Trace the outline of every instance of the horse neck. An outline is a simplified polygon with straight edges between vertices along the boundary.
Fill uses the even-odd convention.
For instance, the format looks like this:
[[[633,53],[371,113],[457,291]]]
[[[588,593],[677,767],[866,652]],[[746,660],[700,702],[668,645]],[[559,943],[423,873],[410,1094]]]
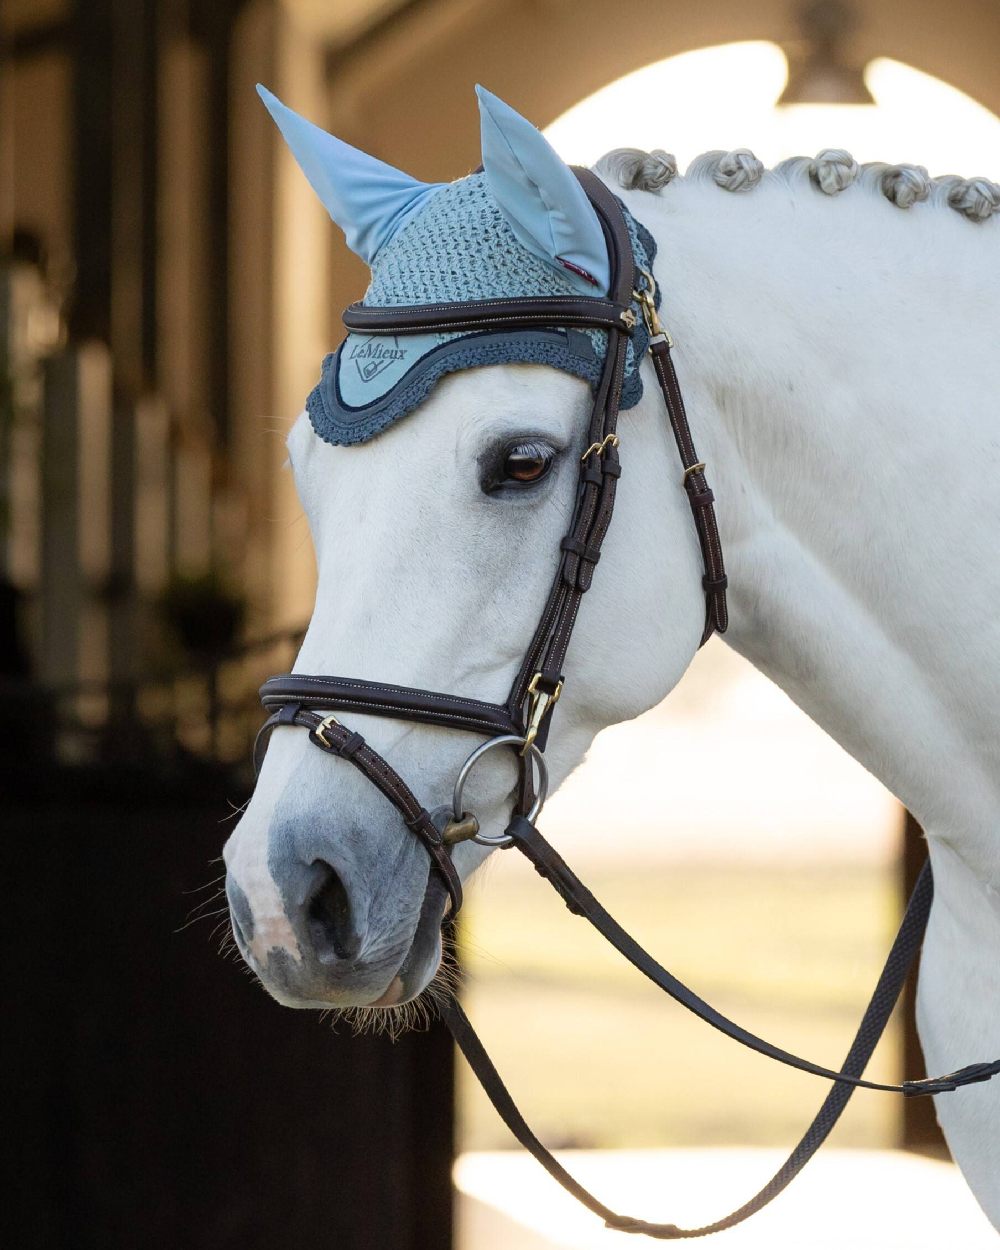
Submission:
[[[1000,237],[992,226],[977,228],[931,206],[912,218],[860,191],[831,202],[809,189],[763,188],[742,197],[704,187],[681,188],[652,212],[663,258],[658,267],[697,443],[709,465],[730,571],[731,628],[727,639],[901,799],[929,830],[962,842],[996,872],[995,812],[1000,801],[995,707],[1000,690],[995,612],[1000,576],[993,553],[1000,515],[994,476],[1000,456],[993,415],[982,401],[1000,387],[1000,369],[989,331],[1000,323],[1000,300],[987,279]]]

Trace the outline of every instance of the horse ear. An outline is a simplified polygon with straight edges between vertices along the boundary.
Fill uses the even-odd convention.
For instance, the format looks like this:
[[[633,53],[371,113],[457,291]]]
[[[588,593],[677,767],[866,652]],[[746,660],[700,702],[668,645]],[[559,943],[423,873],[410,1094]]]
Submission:
[[[477,85],[476,90],[480,105],[483,166],[491,192],[516,237],[532,253],[561,270],[586,294],[606,293],[610,285],[610,268],[606,243],[600,221],[576,177],[540,132],[529,122],[492,93]]]
[[[425,184],[328,134],[287,107],[259,83],[257,91],[280,130],[290,150],[334,222],[344,231],[349,248],[370,265],[379,250],[402,226],[443,184]]]

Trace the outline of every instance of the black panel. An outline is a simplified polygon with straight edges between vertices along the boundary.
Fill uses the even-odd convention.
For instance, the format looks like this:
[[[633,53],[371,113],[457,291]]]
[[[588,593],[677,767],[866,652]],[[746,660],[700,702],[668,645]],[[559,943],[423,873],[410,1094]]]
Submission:
[[[350,1249],[447,1250],[450,1244],[451,1044],[443,1031],[412,1035],[399,1043],[336,1034],[315,1015],[280,1008],[209,940],[209,921],[177,931],[196,898],[186,892],[218,874],[221,800],[193,806],[148,806],[87,800],[59,806],[6,809],[2,817],[5,1024],[3,1171],[10,1196],[3,1207],[4,1242],[24,1250],[75,1250],[282,1249],[299,1244]]]

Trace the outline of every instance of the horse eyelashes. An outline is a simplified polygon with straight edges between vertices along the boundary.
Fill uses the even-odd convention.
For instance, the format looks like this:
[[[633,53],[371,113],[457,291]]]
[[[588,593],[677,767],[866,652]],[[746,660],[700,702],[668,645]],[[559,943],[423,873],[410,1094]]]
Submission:
[[[525,437],[512,440],[492,449],[489,454],[480,460],[480,485],[485,494],[493,493],[504,487],[519,489],[536,485],[547,477],[558,454],[558,450],[545,440],[534,437]]]

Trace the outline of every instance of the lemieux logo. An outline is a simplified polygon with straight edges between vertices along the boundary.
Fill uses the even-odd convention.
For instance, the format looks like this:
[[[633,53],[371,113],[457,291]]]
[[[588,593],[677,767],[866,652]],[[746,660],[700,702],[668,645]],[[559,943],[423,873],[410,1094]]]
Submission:
[[[368,336],[352,344],[347,358],[354,363],[362,382],[369,383],[391,365],[405,361],[407,354],[407,349],[401,347],[396,336]]]

